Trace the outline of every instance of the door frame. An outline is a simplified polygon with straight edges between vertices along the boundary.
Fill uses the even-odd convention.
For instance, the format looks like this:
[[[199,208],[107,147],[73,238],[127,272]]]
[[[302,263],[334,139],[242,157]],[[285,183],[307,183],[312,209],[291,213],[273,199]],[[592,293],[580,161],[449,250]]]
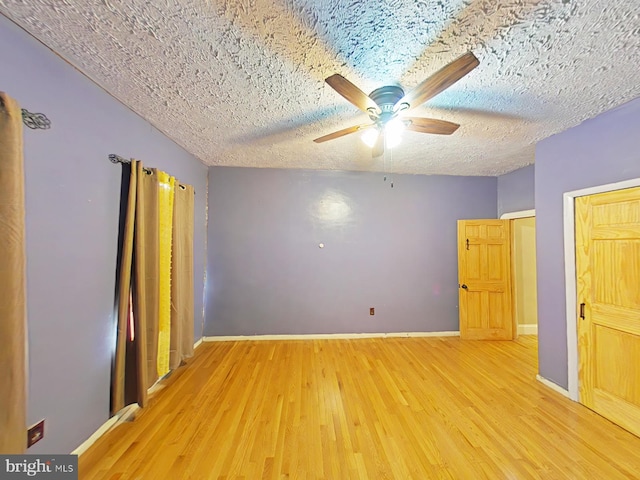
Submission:
[[[536,216],[535,212],[535,208],[530,210],[525,210],[510,212],[503,213],[500,217],[501,220],[524,218],[530,217],[534,217]]]
[[[578,376],[578,360],[577,313],[576,258],[575,253],[575,215],[574,198],[583,196],[640,186],[640,178],[628,180],[595,186],[563,193],[563,215],[564,237],[565,283],[567,342],[568,392],[571,399],[579,403]]]

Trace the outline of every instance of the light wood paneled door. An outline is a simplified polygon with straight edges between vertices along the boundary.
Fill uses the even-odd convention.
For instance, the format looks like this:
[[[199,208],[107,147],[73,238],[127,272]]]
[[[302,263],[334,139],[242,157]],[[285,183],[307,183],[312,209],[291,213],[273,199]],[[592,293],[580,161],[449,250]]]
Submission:
[[[576,259],[577,263],[579,384],[580,402],[640,437],[640,187],[576,198]]]
[[[511,279],[510,220],[458,220],[459,308],[460,332],[462,339],[510,340],[514,338],[515,330],[512,310]]]

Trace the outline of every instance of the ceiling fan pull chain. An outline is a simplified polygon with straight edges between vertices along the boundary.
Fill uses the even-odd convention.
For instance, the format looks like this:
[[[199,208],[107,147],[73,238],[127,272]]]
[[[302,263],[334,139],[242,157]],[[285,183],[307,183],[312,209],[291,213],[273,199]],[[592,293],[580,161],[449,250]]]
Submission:
[[[386,155],[384,151],[383,154],[383,172],[385,173],[384,178],[384,182],[388,181],[387,180],[387,176],[386,159]]]
[[[390,165],[391,175],[393,174],[393,153],[392,149],[388,148],[387,142],[388,138],[386,135],[384,138],[385,145],[384,154],[386,159],[387,151],[389,156],[390,161]],[[393,177],[391,177],[390,182],[390,187],[394,189],[394,182]]]

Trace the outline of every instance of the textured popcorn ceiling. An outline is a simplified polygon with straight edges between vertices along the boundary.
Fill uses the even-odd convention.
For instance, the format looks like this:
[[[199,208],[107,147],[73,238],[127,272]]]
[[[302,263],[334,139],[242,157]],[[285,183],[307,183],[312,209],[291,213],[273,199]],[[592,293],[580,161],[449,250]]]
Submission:
[[[533,163],[535,142],[639,96],[640,22],[638,0],[604,2],[600,0],[348,0],[30,0],[0,0],[1,11],[208,165],[355,170],[434,174],[494,175]],[[416,116],[428,116],[460,123],[462,128],[449,137],[406,132],[402,144],[375,161],[356,133],[320,145],[312,139],[351,125],[369,122],[368,118],[325,84],[324,78],[334,73],[342,74],[368,93],[381,85],[399,84],[408,91],[427,76],[467,51],[473,51],[481,65],[449,89],[412,112]]]

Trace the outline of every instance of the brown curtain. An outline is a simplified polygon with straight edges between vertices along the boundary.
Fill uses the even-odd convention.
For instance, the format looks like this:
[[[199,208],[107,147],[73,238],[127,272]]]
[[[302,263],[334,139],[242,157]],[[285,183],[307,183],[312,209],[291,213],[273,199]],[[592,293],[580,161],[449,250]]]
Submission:
[[[147,402],[147,391],[158,379],[160,284],[160,241],[159,195],[160,181],[157,169],[145,169],[140,161],[132,160],[131,164],[123,164],[123,188],[125,192],[121,212],[121,234],[117,283],[117,330],[116,349],[112,379],[112,415],[131,403],[138,403],[142,408]],[[183,359],[193,354],[193,240],[194,192],[192,186],[186,186],[176,189],[173,211],[173,239],[171,271],[171,336],[170,369],[177,368]]]
[[[173,224],[172,262],[171,269],[171,332],[170,369],[178,368],[184,359],[193,356],[194,332],[194,275],[193,242],[194,220],[194,191],[191,185],[178,185],[175,190]]]
[[[26,450],[26,402],[27,398],[26,355],[26,306],[24,177],[22,126],[21,110],[15,100],[0,91],[0,307],[0,340],[2,344],[0,351],[0,454],[20,454]]]
[[[140,161],[132,160],[130,165],[123,165],[124,172],[123,181],[128,180],[128,191],[122,226],[118,282],[118,310],[116,350],[112,380],[112,414],[116,413],[125,406],[131,403],[138,403],[142,408],[147,404],[147,390],[157,379],[156,365],[158,326],[157,318],[158,306],[158,233],[157,176],[154,170],[146,169]]]

